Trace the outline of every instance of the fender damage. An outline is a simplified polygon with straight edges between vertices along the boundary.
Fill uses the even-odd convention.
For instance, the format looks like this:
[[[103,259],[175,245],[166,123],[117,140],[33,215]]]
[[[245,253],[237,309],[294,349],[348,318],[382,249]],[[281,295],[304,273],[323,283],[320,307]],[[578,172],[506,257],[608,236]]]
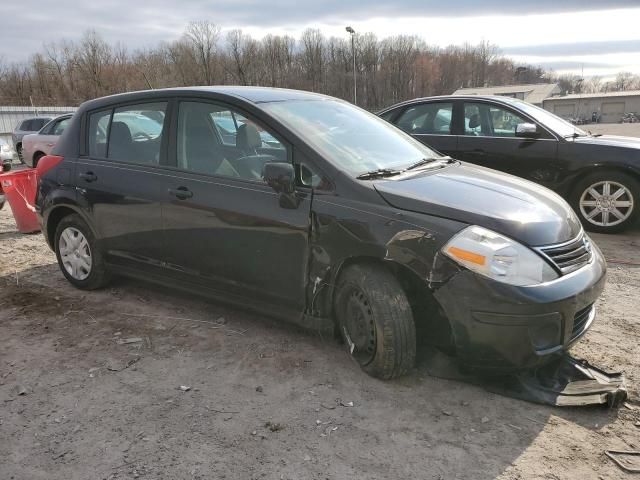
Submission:
[[[531,348],[531,341],[544,343],[546,338],[530,338],[531,321],[544,323],[537,306],[521,300],[527,297],[493,285],[487,287],[470,272],[462,268],[440,253],[443,244],[465,224],[456,222],[443,232],[440,225],[427,225],[418,217],[410,212],[381,217],[377,213],[361,211],[356,208],[339,208],[321,200],[314,203],[310,229],[310,253],[307,293],[308,317],[325,320],[315,324],[332,327],[332,306],[334,290],[341,270],[352,261],[380,260],[409,272],[436,301],[439,311],[445,315],[450,327],[449,333],[456,355],[450,356],[440,352],[435,362],[422,365],[430,374],[479,384],[496,393],[537,403],[561,406],[603,404],[616,407],[627,398],[624,376],[619,373],[609,373],[570,356],[562,346],[542,361]],[[506,298],[516,318],[516,325],[507,325],[505,330],[483,329],[483,325],[466,305],[486,306],[488,302],[504,302]],[[605,281],[602,273],[601,279],[574,299],[569,299],[570,309],[561,312],[566,317],[573,316],[573,311],[584,304],[592,304],[599,295]],[[442,344],[441,333],[426,331],[420,343],[438,345]],[[517,338],[528,340],[529,348],[523,349]],[[551,306],[557,309],[567,299],[559,299]],[[540,336],[545,337],[547,329],[542,324]],[[443,361],[450,364],[442,371]],[[523,338],[523,327],[528,331]],[[472,371],[471,375],[459,372]]]

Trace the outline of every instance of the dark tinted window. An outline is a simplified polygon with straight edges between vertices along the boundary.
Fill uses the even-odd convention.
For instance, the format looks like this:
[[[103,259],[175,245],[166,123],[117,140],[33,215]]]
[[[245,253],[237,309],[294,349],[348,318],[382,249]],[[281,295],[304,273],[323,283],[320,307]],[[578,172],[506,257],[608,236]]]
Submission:
[[[262,181],[262,168],[265,163],[275,161],[287,161],[288,157],[286,148],[272,133],[254,121],[228,107],[209,103],[189,102],[182,102],[179,107],[177,141],[177,166],[181,169],[199,173],[232,177],[255,181]]]
[[[381,118],[387,121],[390,121],[397,111],[395,108],[394,110],[392,110],[380,115],[380,119]]]
[[[453,107],[452,103],[427,103],[410,107],[405,110],[395,123],[402,129],[411,134],[451,134],[452,109]]]
[[[93,113],[89,116],[88,139],[89,154],[91,157],[102,158],[106,158],[107,135],[111,114],[111,110]]]
[[[122,107],[115,110],[109,130],[108,158],[121,161],[145,164],[159,164],[161,143],[167,103],[159,102]]]
[[[51,120],[49,119],[33,119],[31,125],[31,130],[34,131],[38,131]]]
[[[19,129],[19,130],[24,131],[30,131],[31,129],[31,125],[32,121],[30,120],[25,120],[20,124]]]

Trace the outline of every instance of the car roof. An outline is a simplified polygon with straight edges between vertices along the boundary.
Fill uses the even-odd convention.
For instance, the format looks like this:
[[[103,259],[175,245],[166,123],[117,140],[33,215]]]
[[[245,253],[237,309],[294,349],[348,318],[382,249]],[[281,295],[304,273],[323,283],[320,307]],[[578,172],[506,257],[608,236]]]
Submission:
[[[195,94],[199,96],[203,94],[210,93],[226,95],[242,99],[255,104],[296,100],[312,100],[333,99],[331,97],[315,93],[297,90],[280,88],[245,86],[194,86],[147,90],[117,94],[88,101],[83,105],[85,109],[92,108],[98,108],[116,103],[152,99],[156,97],[161,97],[177,93],[184,94]]]
[[[522,102],[522,100],[515,98],[497,95],[478,95],[461,94],[457,95],[448,95],[424,97],[417,98],[397,103],[377,112],[378,115],[382,114],[389,111],[402,106],[406,106],[433,101],[454,100],[488,100],[509,105]]]

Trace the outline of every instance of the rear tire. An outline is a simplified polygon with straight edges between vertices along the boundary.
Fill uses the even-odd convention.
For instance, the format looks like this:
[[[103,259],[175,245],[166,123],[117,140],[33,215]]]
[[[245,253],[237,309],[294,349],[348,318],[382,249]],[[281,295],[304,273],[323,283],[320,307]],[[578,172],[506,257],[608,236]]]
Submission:
[[[41,153],[39,153],[35,155],[33,159],[33,163],[32,167],[35,168],[36,168],[38,163],[41,158],[45,156],[45,154]]]
[[[22,152],[22,146],[23,145],[19,144],[16,146],[16,150],[18,157],[18,158],[21,164],[25,164]]]
[[[599,171],[588,175],[578,182],[574,190],[571,200],[571,204],[586,230],[601,233],[616,233],[628,228],[637,222],[640,211],[640,183],[633,177],[625,173],[616,171]]]
[[[54,247],[59,266],[66,279],[77,288],[85,290],[92,290],[100,288],[108,284],[110,277],[105,265],[103,254],[91,230],[83,219],[77,213],[63,217],[57,226],[54,239]]]
[[[340,277],[336,293],[335,308],[340,333],[350,354],[365,372],[377,378],[386,379],[396,378],[405,374],[414,366],[416,353],[416,333],[411,306],[404,291],[395,276],[383,267],[372,265],[354,265],[347,268]]]

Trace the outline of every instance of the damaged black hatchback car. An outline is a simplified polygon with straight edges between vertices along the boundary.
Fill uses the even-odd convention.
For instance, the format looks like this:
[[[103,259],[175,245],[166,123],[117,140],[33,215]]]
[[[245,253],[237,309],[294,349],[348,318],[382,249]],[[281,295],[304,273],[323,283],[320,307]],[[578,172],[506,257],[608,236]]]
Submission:
[[[309,328],[339,332],[349,352],[369,374],[386,379],[402,375],[414,365],[417,342],[432,342],[456,354],[464,365],[497,370],[537,367],[569,347],[587,331],[595,317],[594,303],[603,289],[606,267],[601,253],[584,232],[577,217],[564,200],[550,190],[520,178],[443,157],[378,117],[338,99],[299,91],[248,87],[201,87],[134,92],[90,101],[80,107],[51,155],[40,160],[37,208],[47,241],[56,254],[63,275],[77,288],[92,289],[105,285],[112,273],[134,276],[201,293],[290,320]]]

